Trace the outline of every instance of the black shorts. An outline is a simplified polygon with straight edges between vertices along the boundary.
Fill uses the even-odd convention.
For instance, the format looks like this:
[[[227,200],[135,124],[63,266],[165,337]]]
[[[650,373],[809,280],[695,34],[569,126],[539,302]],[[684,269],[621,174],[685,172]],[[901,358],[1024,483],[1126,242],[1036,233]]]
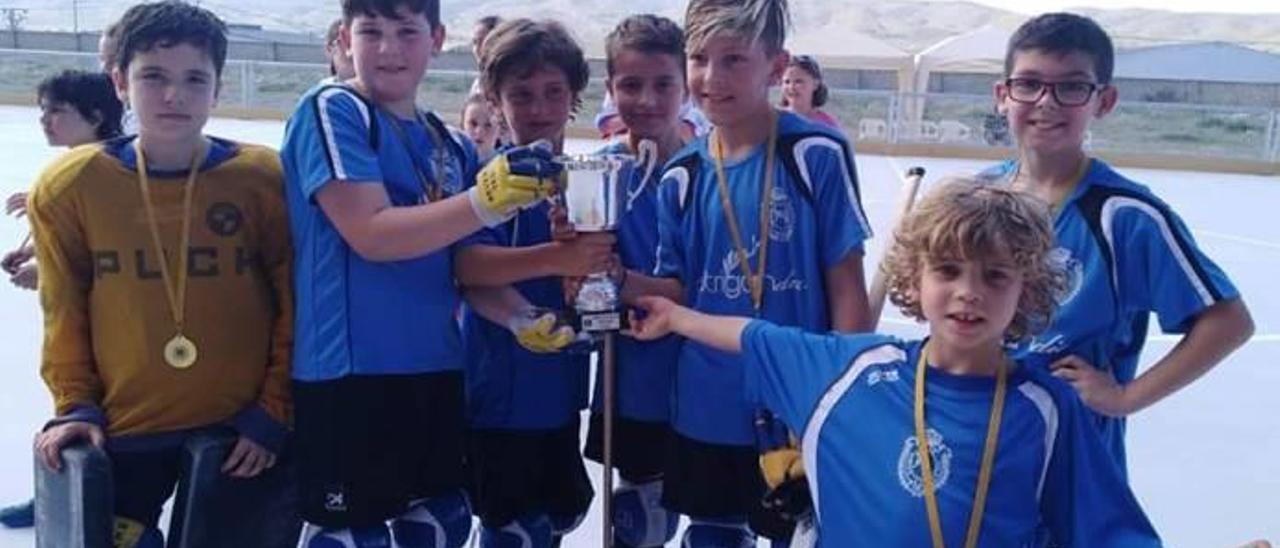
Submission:
[[[715,518],[746,517],[757,511],[766,488],[758,463],[758,453],[755,447],[713,444],[693,440],[673,430],[671,449],[668,453],[664,475],[663,506],[673,511],[690,516]]]
[[[468,442],[472,481],[471,490],[473,510],[486,527],[498,528],[525,514],[540,513],[563,517],[577,516],[586,512],[594,493],[579,450],[579,420],[575,417],[568,426],[551,430],[517,430],[479,429],[471,431]]]
[[[633,483],[642,483],[661,476],[664,470],[672,432],[668,423],[638,421],[614,416],[613,463],[622,478]],[[586,457],[595,462],[603,463],[603,415],[599,413],[591,413],[587,440],[583,450]]]
[[[325,527],[341,528],[374,525],[403,513],[411,501],[466,487],[463,375],[460,371],[412,375],[352,376],[322,382],[294,382],[296,454],[301,511],[305,521]]]

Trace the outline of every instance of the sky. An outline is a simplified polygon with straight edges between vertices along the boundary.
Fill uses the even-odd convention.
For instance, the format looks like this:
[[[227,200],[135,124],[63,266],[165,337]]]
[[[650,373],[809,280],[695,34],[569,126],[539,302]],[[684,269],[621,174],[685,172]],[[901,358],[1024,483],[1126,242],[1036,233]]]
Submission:
[[[1280,3],[1273,0],[1215,0],[1211,2],[1207,0],[969,0],[976,3],[1022,13],[1030,14],[1066,8],[1081,7],[1112,9],[1132,8],[1157,9],[1181,12],[1250,13],[1280,13]]]

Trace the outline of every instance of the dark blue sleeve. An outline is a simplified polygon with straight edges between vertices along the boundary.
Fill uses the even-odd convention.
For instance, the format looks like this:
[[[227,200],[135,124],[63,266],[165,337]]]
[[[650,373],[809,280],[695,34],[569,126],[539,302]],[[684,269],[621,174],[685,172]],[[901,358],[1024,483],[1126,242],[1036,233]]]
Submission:
[[[687,189],[690,183],[688,171],[683,168],[673,168],[663,175],[658,188],[658,234],[659,238],[653,275],[658,277],[683,279],[685,253],[680,214],[682,191]]]
[[[1066,547],[1130,547],[1161,546],[1160,539],[1121,474],[1114,460],[1103,445],[1089,415],[1073,391],[1063,385],[1051,390],[1059,422],[1041,496],[1042,516],[1057,546]]]
[[[1238,298],[1239,293],[1224,272],[1200,250],[1183,221],[1165,205],[1156,201],[1112,199],[1107,205],[1117,204],[1111,212],[1112,243],[1117,259],[1117,280],[1123,305],[1130,311],[1155,312],[1164,332],[1184,332],[1189,329],[1193,318],[1206,308],[1222,301]],[[1108,213],[1103,211],[1105,225]]]
[[[798,151],[802,165],[808,166],[814,193],[818,227],[821,232],[820,262],[824,268],[837,264],[852,252],[862,254],[863,242],[871,236],[871,228],[862,207],[852,152],[844,141],[822,135],[801,142],[808,145]]]
[[[884,342],[885,338],[872,335],[845,335],[808,333],[798,328],[778,326],[763,320],[749,322],[741,335],[742,352],[745,364],[744,379],[744,393],[746,400],[766,407],[782,418],[793,431],[802,432],[819,400],[855,356],[875,341]]]

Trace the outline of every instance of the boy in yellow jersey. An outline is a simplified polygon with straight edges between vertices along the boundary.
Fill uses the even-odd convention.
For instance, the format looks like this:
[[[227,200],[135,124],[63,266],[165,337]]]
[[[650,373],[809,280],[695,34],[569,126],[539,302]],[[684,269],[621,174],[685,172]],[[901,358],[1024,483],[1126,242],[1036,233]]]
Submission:
[[[117,93],[139,117],[139,134],[73,150],[44,171],[31,194],[29,212],[36,240],[45,335],[41,372],[54,398],[56,416],[36,438],[36,455],[49,469],[61,469],[60,450],[76,440],[88,440],[109,454],[115,486],[114,509],[118,546],[159,546],[162,541],[156,522],[180,475],[182,445],[192,434],[227,428],[239,436],[221,471],[234,478],[254,478],[272,470],[286,440],[290,415],[289,371],[291,338],[290,246],[279,159],[268,149],[206,136],[201,132],[216,101],[226,50],[225,25],[212,13],[179,1],[135,5],[121,19],[113,75]]]

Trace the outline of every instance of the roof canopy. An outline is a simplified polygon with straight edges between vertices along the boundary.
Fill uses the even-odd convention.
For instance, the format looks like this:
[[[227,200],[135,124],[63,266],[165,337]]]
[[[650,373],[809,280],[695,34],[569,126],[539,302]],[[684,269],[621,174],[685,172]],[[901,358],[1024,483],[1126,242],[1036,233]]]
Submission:
[[[1217,82],[1275,84],[1280,83],[1280,55],[1268,53],[1229,43],[1220,42],[1182,43],[1124,50],[1117,53],[1114,77],[1130,79],[1146,79]]]

